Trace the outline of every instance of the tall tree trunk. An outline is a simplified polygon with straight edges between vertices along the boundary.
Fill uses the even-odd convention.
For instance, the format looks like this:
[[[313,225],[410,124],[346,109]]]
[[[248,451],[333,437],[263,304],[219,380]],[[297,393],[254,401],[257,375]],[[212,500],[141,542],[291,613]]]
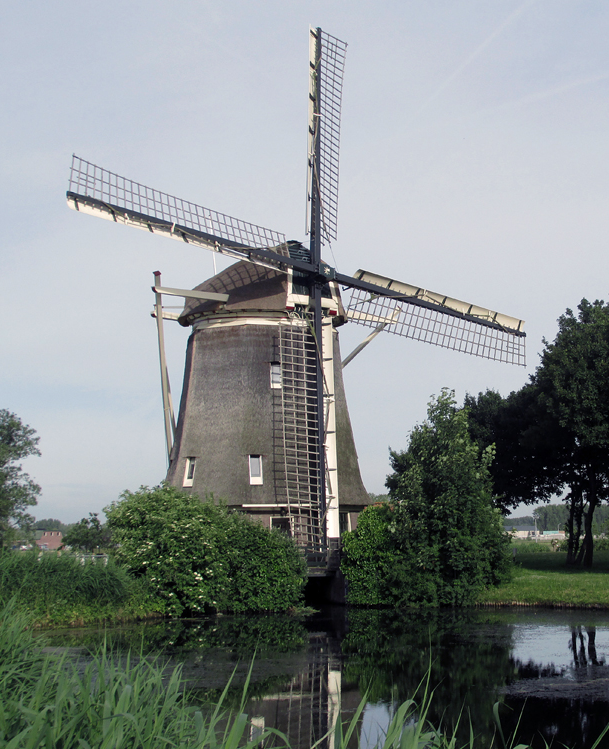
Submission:
[[[577,552],[581,552],[580,545],[582,510],[582,490],[578,487],[572,487],[570,492],[569,517],[567,524],[568,528],[568,549],[566,565],[578,565],[581,561],[581,557]]]
[[[585,548],[583,560],[583,567],[588,568],[592,568],[593,556],[593,539],[592,524],[594,511],[598,503],[597,492],[597,480],[596,473],[593,467],[589,465],[588,470],[588,487],[587,491],[588,509],[584,516],[584,526],[585,530],[584,545]]]
[[[568,565],[573,564],[574,558],[574,501],[573,492],[571,492],[569,496],[569,515],[567,523],[567,535],[568,543],[566,564]]]
[[[586,538],[584,537],[580,547],[576,558],[574,564],[577,566],[581,565],[587,547]]]

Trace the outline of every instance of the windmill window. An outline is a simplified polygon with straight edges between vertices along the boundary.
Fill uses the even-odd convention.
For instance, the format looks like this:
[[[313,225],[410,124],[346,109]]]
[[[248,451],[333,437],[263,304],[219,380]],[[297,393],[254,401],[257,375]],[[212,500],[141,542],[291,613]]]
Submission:
[[[262,455],[249,455],[249,465],[250,485],[263,485],[262,459]]]
[[[339,512],[339,533],[341,536],[346,532],[351,530],[350,516],[348,512]]]
[[[271,388],[281,388],[282,386],[281,366],[279,362],[270,362],[270,380]]]
[[[271,527],[280,530],[285,533],[289,536],[293,536],[292,535],[291,521],[289,517],[271,517]]]
[[[195,471],[196,465],[196,457],[187,457],[186,460],[185,470],[183,484],[184,487],[192,487],[194,482]]]

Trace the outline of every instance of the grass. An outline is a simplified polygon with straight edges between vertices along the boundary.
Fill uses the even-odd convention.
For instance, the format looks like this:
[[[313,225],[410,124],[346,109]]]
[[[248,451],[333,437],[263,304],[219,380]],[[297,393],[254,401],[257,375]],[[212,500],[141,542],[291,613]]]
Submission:
[[[589,570],[578,568],[566,567],[566,552],[541,553],[517,552],[513,578],[509,583],[486,590],[479,600],[480,605],[510,606],[514,605],[541,606],[560,608],[609,608],[609,588],[607,574],[609,570],[609,552],[601,551],[594,554],[594,566]]]
[[[555,551],[552,545],[551,541],[539,541],[539,542],[527,540],[513,539],[511,543],[512,547],[515,551],[517,556],[521,553],[551,553]]]
[[[81,625],[110,620],[114,621],[129,620],[163,615],[163,604],[152,596],[143,581],[134,578],[111,560],[89,561],[83,564],[79,558],[69,554],[41,553],[36,550],[31,552],[0,552],[0,606],[15,598],[17,608],[28,615],[35,626],[50,626]]]
[[[169,670],[161,660],[130,655],[120,656],[104,648],[81,663],[64,656],[42,654],[39,639],[34,637],[26,616],[16,610],[14,599],[0,610],[0,749],[149,749],[176,747],[183,749],[252,749],[263,746],[290,749],[286,735],[267,727],[260,734],[244,712],[250,678],[245,682],[240,705],[233,711],[224,710],[230,682],[215,705],[204,711],[190,704],[180,666]],[[430,687],[431,667],[414,696],[400,705],[375,749],[476,749],[480,740],[471,729],[464,743],[456,739],[456,728],[444,734],[442,726],[434,727],[427,717],[435,694]],[[366,703],[365,695],[351,719],[345,723],[337,722],[311,749],[332,746],[337,749],[359,746],[361,720]],[[494,713],[496,728],[493,740],[484,742],[485,749],[529,749],[525,744],[515,745],[515,736],[503,736],[497,704]],[[591,749],[597,748],[607,731],[606,727]],[[461,716],[468,715],[465,706]]]
[[[154,749],[158,747],[219,748],[253,747],[258,743],[249,741],[249,724],[242,710],[227,718],[221,703],[205,715],[189,705],[179,665],[169,672],[158,659],[150,660],[130,655],[120,657],[104,648],[83,665],[68,658],[43,655],[39,648],[40,640],[34,640],[26,616],[16,611],[14,599],[0,613],[0,749],[40,749],[50,747],[69,749]],[[273,734],[268,728],[260,738],[265,739]]]

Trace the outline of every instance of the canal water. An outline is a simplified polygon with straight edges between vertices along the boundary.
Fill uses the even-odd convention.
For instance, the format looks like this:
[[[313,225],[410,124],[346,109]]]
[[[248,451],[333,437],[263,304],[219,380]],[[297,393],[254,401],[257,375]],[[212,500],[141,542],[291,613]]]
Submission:
[[[247,711],[256,731],[272,725],[290,736],[291,747],[308,749],[338,718],[348,721],[365,695],[366,703],[352,746],[373,747],[382,736],[400,702],[412,697],[428,671],[434,694],[428,720],[450,732],[460,721],[459,736],[467,742],[470,722],[481,746],[489,746],[495,730],[492,710],[497,702],[505,737],[544,748],[545,742],[580,749],[590,749],[609,721],[609,612],[527,609],[466,610],[401,613],[329,607],[303,619],[286,616],[228,616],[97,629],[64,630],[44,633],[53,646],[95,649],[105,638],[113,648],[163,654],[173,662],[180,662],[197,701],[216,700],[234,671],[228,698],[233,706],[239,705],[243,682],[251,665],[252,675]],[[609,732],[599,746],[609,748]]]

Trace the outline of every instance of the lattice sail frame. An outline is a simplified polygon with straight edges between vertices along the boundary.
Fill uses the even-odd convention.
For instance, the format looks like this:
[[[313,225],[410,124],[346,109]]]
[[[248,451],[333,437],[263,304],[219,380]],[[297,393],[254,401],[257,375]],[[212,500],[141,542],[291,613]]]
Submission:
[[[68,200],[74,208],[117,222],[136,226],[147,230],[171,235],[176,239],[193,243],[228,254],[225,245],[221,248],[214,246],[215,240],[220,239],[227,245],[237,248],[272,248],[281,253],[286,240],[284,234],[241,220],[146,186],[100,167],[73,154],[70,172]],[[82,198],[91,200],[89,204]]]
[[[310,66],[308,154],[307,209],[311,206],[312,192],[316,191],[319,198],[321,209],[321,241],[326,244],[337,237],[340,130],[343,78],[347,44],[319,29],[310,29]],[[317,133],[319,135],[320,155],[318,168],[316,168],[315,147]],[[310,216],[306,217],[306,231],[309,232]]]
[[[454,315],[451,310],[443,311],[439,309],[419,306],[392,298],[374,295],[360,289],[352,288],[350,298],[346,310],[349,321],[374,328],[384,325],[383,331],[423,342],[480,357],[511,364],[526,366],[525,349],[525,337],[509,330],[478,323],[473,319]]]
[[[80,211],[220,252],[238,259],[247,259],[265,267],[276,268],[260,259],[248,258],[248,252],[255,248],[272,247],[277,253],[289,255],[284,234],[249,223],[162,192],[116,174],[74,155],[70,172],[68,199],[70,206]],[[347,309],[350,321],[370,327],[384,325],[387,332],[489,359],[525,366],[525,338],[499,326],[489,327],[469,317],[454,316],[454,309],[425,308],[351,287],[351,296]],[[365,274],[377,282],[385,283],[382,277]],[[362,279],[348,278],[356,283]]]

